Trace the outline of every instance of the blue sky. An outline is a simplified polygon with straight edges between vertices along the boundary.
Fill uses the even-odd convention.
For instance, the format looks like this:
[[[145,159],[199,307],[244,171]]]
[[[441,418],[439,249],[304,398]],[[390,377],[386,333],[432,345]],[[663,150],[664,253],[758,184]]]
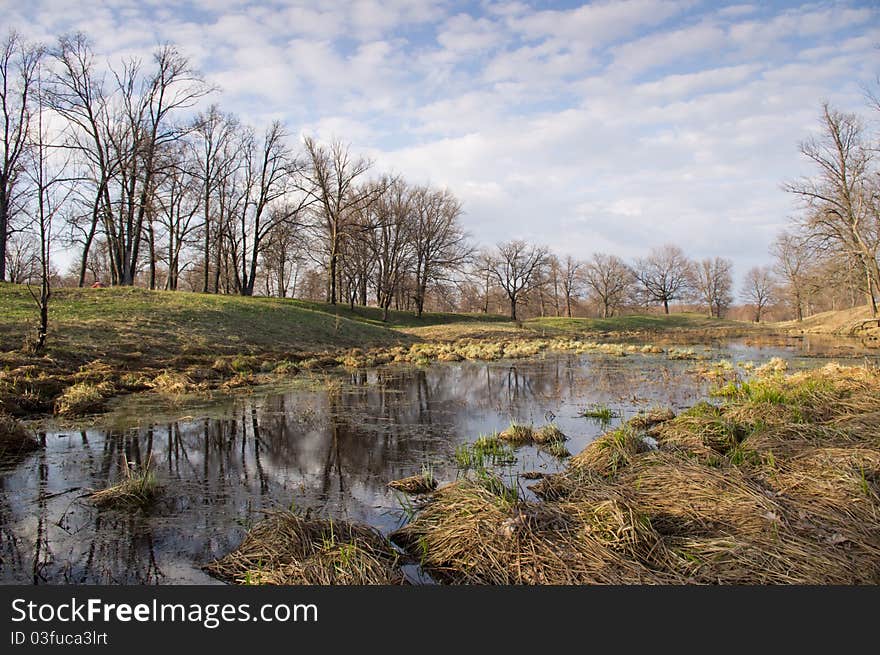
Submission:
[[[412,180],[449,186],[463,201],[467,229],[482,244],[518,236],[546,244],[559,253],[585,257],[598,250],[633,258],[664,242],[679,242],[692,257],[723,255],[734,258],[740,276],[747,267],[768,261],[767,246],[796,207],[779,185],[806,172],[796,148],[816,126],[822,100],[876,121],[865,105],[864,88],[876,83],[880,68],[880,10],[874,2],[729,3],[664,0],[625,0],[618,2],[480,2],[379,0],[245,2],[237,0],[115,0],[75,3],[65,0],[4,1],[6,22],[30,37],[50,41],[59,33],[78,29],[90,34],[98,51],[112,61],[124,54],[146,56],[157,42],[174,41],[221,91],[211,99],[256,126],[281,117],[293,132],[341,138],[377,161],[377,169],[392,170]]]

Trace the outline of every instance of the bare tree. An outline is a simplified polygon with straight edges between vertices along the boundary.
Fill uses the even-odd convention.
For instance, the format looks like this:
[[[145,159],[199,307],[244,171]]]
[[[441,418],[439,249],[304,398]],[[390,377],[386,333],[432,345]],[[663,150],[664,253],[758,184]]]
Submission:
[[[545,299],[545,295],[552,295],[554,315],[560,317],[559,291],[561,280],[561,263],[556,255],[550,253],[541,271],[542,277],[541,283],[538,287],[538,293],[540,294],[541,310],[541,316],[546,316]]]
[[[29,284],[28,288],[37,306],[39,313],[38,333],[35,341],[30,344],[32,351],[38,353],[44,349],[48,333],[48,311],[51,294],[50,275],[50,265],[54,219],[65,204],[70,194],[70,180],[66,178],[68,161],[63,158],[52,161],[50,150],[53,146],[49,141],[47,135],[48,131],[44,121],[44,108],[42,100],[42,94],[38,92],[34,126],[32,131],[30,164],[27,169],[27,175],[33,188],[33,225],[39,247],[38,260],[40,271],[40,290],[36,293]],[[40,67],[37,63],[35,86],[38,91],[40,86]]]
[[[511,320],[517,320],[517,305],[523,295],[534,289],[535,285],[540,281],[540,268],[545,265],[549,254],[546,248],[528,244],[520,239],[499,243],[491,260],[488,270],[498,282],[506,294],[509,301]]]
[[[184,248],[189,245],[198,226],[195,217],[200,207],[200,184],[186,160],[186,150],[180,146],[169,149],[168,155],[174,161],[163,167],[163,174],[158,186],[156,196],[157,209],[155,219],[162,231],[165,241],[166,252],[163,258],[167,266],[167,275],[165,285],[166,290],[177,290],[180,273],[190,262],[181,263],[181,254]]]
[[[304,143],[308,164],[304,172],[302,190],[315,201],[314,214],[314,229],[324,244],[327,257],[327,301],[335,305],[338,297],[337,288],[338,267],[342,240],[346,237],[354,208],[364,209],[377,200],[385,190],[381,185],[357,185],[373,166],[370,159],[353,157],[348,146],[339,141],[334,141],[328,146],[321,145],[310,137],[304,137]]]
[[[201,204],[202,208],[203,276],[202,293],[208,293],[210,289],[210,264],[213,253],[215,257],[215,274],[214,291],[217,292],[220,268],[220,255],[222,251],[222,208],[225,198],[217,198],[215,207],[215,197],[226,187],[222,184],[228,176],[235,174],[235,157],[240,154],[239,123],[234,116],[222,113],[217,105],[211,105],[207,111],[198,115],[194,121],[193,138],[191,145],[193,152],[192,162],[200,185]],[[212,254],[212,242],[216,246]]]
[[[721,318],[732,302],[733,276],[732,278],[733,262],[729,259],[717,257],[702,260],[693,264],[691,271],[692,278],[690,285],[697,296],[708,309],[709,316]]]
[[[412,244],[412,233],[415,222],[410,191],[402,181],[398,180],[391,183],[380,181],[376,184],[386,190],[375,202],[371,202],[362,210],[372,216],[366,220],[370,228],[366,234],[371,252],[376,263],[376,281],[377,301],[383,312],[383,322],[388,320],[390,307],[405,275],[413,253]]]
[[[880,216],[877,205],[877,172],[871,168],[873,151],[865,142],[863,127],[856,116],[833,110],[826,103],[823,108],[821,137],[810,139],[801,144],[801,153],[818,168],[818,175],[788,184],[784,188],[802,199],[806,210],[798,221],[813,241],[821,247],[831,244],[854,257],[860,264],[865,285],[864,292],[873,317],[877,316],[876,292],[880,289],[880,270],[877,257],[880,244]]]
[[[619,256],[595,253],[584,269],[584,279],[590,295],[595,299],[602,308],[602,318],[610,318],[626,300],[632,288],[635,278],[633,271]]]
[[[17,284],[22,284],[36,277],[39,272],[39,261],[38,257],[39,249],[36,237],[29,231],[21,231],[11,235],[7,243],[7,249],[6,256],[8,281]]]
[[[113,210],[111,195],[111,184],[116,172],[116,164],[121,160],[113,154],[114,131],[118,129],[111,117],[111,98],[105,91],[104,76],[95,72],[91,46],[85,34],[78,34],[61,36],[52,54],[56,67],[45,89],[48,107],[67,121],[66,147],[77,153],[82,180],[78,187],[82,204],[88,208],[83,215],[72,215],[68,225],[71,235],[70,242],[81,247],[78,274],[79,287],[84,285],[86,274],[90,267],[89,257],[97,237],[99,225],[107,225]]]
[[[774,270],[784,283],[784,288],[796,313],[797,320],[802,321],[804,317],[804,307],[810,292],[813,265],[816,258],[816,253],[810,251],[805,239],[789,232],[784,231],[777,236],[771,247],[771,253],[775,259]]]
[[[112,269],[117,284],[132,285],[138,268],[142,243],[161,162],[160,151],[166,145],[178,139],[191,129],[172,120],[177,111],[191,106],[211,90],[191,68],[188,61],[173,46],[165,45],[154,53],[155,70],[142,76],[140,60],[127,60],[119,72],[114,71],[119,107],[115,119],[118,127],[110,134],[115,162],[115,174],[119,190],[119,198],[116,209],[105,214],[105,229],[111,256]]]
[[[302,173],[302,164],[296,160],[285,141],[288,134],[277,120],[266,131],[259,145],[252,139],[244,152],[246,201],[241,209],[239,239],[240,291],[242,295],[253,295],[259,259],[266,237],[277,227],[283,224],[293,225],[299,222],[305,209],[311,201],[310,195],[306,193],[294,193]]]
[[[767,266],[751,268],[746,275],[742,292],[742,297],[744,301],[752,305],[755,309],[755,323],[760,322],[762,314],[765,308],[774,301],[776,292],[776,283],[771,268]]]
[[[583,274],[584,264],[571,256],[567,255],[562,266],[561,273],[561,282],[565,299],[565,311],[568,318],[572,317],[572,304],[575,299],[579,297],[583,282]]]
[[[421,316],[423,312],[429,284],[438,283],[448,279],[448,275],[466,263],[471,255],[471,249],[467,243],[467,236],[459,222],[462,211],[460,203],[447,189],[435,190],[425,187],[414,189],[412,196],[414,219],[411,238],[414,252],[414,272],[415,282],[414,297],[417,315]]]
[[[26,162],[32,118],[32,109],[37,68],[42,55],[42,48],[25,43],[17,33],[11,31],[0,44],[0,149],[0,248],[0,282],[6,279],[7,244],[10,237],[15,231],[14,221],[23,204],[18,183]]]
[[[690,268],[690,262],[680,248],[670,244],[653,249],[648,257],[637,261],[635,269],[635,276],[642,285],[649,301],[663,304],[665,314],[669,314],[669,302],[681,298],[688,288],[688,275]]]

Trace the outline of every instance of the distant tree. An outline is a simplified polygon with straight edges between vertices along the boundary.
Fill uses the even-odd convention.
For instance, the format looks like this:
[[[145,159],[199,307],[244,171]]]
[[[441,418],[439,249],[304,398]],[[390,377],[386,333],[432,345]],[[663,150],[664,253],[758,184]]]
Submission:
[[[523,295],[534,289],[536,284],[540,282],[540,269],[546,262],[549,254],[546,248],[528,244],[520,239],[497,244],[495,252],[488,263],[488,270],[498,282],[509,300],[511,320],[517,320],[517,305]]]
[[[287,134],[280,122],[275,121],[267,128],[259,142],[252,138],[244,149],[245,200],[239,215],[238,246],[240,278],[239,288],[242,295],[253,295],[258,264],[267,238],[276,229],[284,225],[297,227],[302,223],[304,211],[313,200],[308,193],[295,193],[304,165],[296,159],[286,142]]]
[[[702,260],[693,264],[691,271],[691,287],[699,298],[707,306],[709,315],[721,318],[732,302],[733,279],[732,275],[733,263],[730,259],[716,257]]]
[[[775,259],[774,270],[784,284],[782,289],[789,297],[790,303],[794,308],[798,322],[804,319],[804,308],[809,292],[813,267],[816,257],[815,253],[811,252],[804,238],[795,235],[789,232],[784,231],[777,236],[771,247],[771,252]]]
[[[413,252],[414,297],[417,315],[422,316],[429,286],[446,281],[451,274],[466,264],[472,254],[472,249],[467,242],[467,236],[459,221],[462,211],[461,204],[450,191],[419,187],[413,191],[411,201],[413,213],[413,221],[411,233]]]
[[[565,311],[568,318],[572,317],[572,303],[581,293],[583,282],[583,272],[584,264],[571,256],[567,255],[561,267],[561,282],[565,299]]]
[[[21,231],[12,235],[7,243],[6,261],[7,265],[7,281],[17,284],[23,284],[36,276],[39,270],[38,255],[39,247],[36,239],[30,231]]]
[[[629,294],[635,279],[633,271],[619,256],[595,253],[584,269],[584,279],[590,295],[602,308],[602,318],[610,318],[625,301]]]
[[[309,137],[304,137],[307,161],[301,189],[315,201],[313,209],[313,230],[324,245],[327,264],[327,301],[335,305],[338,298],[338,268],[343,240],[348,236],[355,207],[364,210],[384,193],[385,188],[375,184],[360,184],[373,165],[371,160],[351,155],[349,146],[339,141],[334,141],[326,146]]]
[[[688,259],[680,248],[670,244],[658,248],[653,249],[647,258],[637,260],[635,268],[635,276],[641,284],[649,302],[655,302],[663,305],[665,314],[669,314],[669,302],[681,298],[688,289],[689,275],[691,266]]]
[[[396,180],[392,182],[380,181],[375,184],[384,190],[375,203],[371,202],[364,209],[371,217],[364,223],[369,227],[365,234],[373,259],[376,263],[376,280],[377,302],[383,311],[383,321],[388,321],[391,305],[404,278],[413,253],[411,236],[415,221],[410,190],[402,180]]]
[[[754,307],[755,311],[754,319],[756,323],[760,322],[763,310],[775,300],[776,290],[776,284],[771,267],[766,266],[751,268],[746,275],[742,292],[743,300]]]
[[[202,292],[207,294],[210,289],[211,258],[214,254],[214,292],[218,290],[221,264],[224,209],[235,202],[223,193],[231,188],[228,178],[236,173],[237,162],[241,157],[241,146],[248,143],[247,139],[242,139],[243,131],[236,117],[222,113],[217,105],[211,105],[206,112],[197,115],[193,123],[192,137],[188,145],[191,150],[191,174],[198,182],[202,220],[201,226],[203,251]]]
[[[114,210],[113,183],[125,158],[118,152],[125,140],[126,130],[119,124],[122,119],[113,106],[113,94],[105,88],[103,74],[96,70],[90,41],[83,33],[61,36],[51,54],[55,64],[54,71],[43,90],[51,110],[66,121],[66,147],[76,154],[85,178],[79,185],[80,203],[88,208],[86,212],[73,214],[68,222],[69,244],[79,248],[78,283],[79,287],[85,286],[87,273],[96,267],[113,267],[107,234],[112,234],[112,214]],[[104,262],[94,262],[91,258],[92,251],[99,245]],[[105,231],[103,238],[99,230],[102,226]],[[107,281],[116,273],[114,269]]]

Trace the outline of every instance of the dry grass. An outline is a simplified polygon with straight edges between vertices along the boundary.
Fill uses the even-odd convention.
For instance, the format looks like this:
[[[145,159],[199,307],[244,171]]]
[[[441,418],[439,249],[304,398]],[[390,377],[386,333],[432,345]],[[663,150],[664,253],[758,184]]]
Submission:
[[[398,555],[384,537],[371,528],[340,521],[304,517],[290,511],[272,511],[251,529],[240,546],[222,558],[204,566],[208,572],[224,580],[238,584],[305,585],[379,585],[402,584],[405,580],[399,569],[400,561]]]
[[[657,412],[657,421],[633,420],[597,440],[573,458],[565,472],[545,477],[531,487],[542,501],[528,501],[483,479],[464,479],[437,490],[411,522],[392,536],[430,572],[445,582],[491,584],[642,583],[719,584],[880,584],[880,373],[876,369],[829,367],[787,376],[770,366],[762,379],[726,388],[727,402],[717,405],[703,403],[675,417]],[[644,437],[649,430],[659,447],[649,448]]]
[[[431,471],[427,470],[417,474],[389,482],[388,487],[397,490],[412,494],[424,494],[429,493],[437,488],[437,483]]]
[[[169,370],[165,370],[151,381],[150,386],[152,389],[160,393],[170,395],[180,395],[191,392],[197,389],[197,386],[191,378],[185,374]]]
[[[538,430],[534,431],[533,436],[534,442],[538,444],[548,444],[561,443],[567,440],[568,438],[555,424],[551,423],[544,426]]]
[[[105,489],[92,493],[89,497],[96,505],[107,508],[126,509],[146,509],[150,507],[160,494],[161,489],[152,466],[152,462],[148,459],[142,467],[138,468],[130,465],[126,457],[123,462],[125,475],[122,481]]]
[[[507,428],[498,434],[499,439],[515,444],[523,444],[535,442],[536,432],[533,426],[529,425],[519,424],[512,422]]]
[[[106,399],[115,392],[114,386],[108,382],[95,383],[87,382],[78,382],[65,389],[55,402],[55,414],[62,416],[79,416],[99,412],[104,409]]]

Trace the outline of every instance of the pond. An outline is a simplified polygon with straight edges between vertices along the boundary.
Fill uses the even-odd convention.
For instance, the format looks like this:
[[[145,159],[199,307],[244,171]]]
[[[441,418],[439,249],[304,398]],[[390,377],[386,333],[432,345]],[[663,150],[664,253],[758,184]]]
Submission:
[[[720,360],[761,363],[778,356],[788,361],[790,369],[822,365],[832,357],[843,364],[878,360],[855,344],[800,341],[787,345],[759,346],[739,342],[689,347],[701,361],[671,359],[665,354],[602,355],[553,353],[527,360],[433,364],[425,369],[395,366],[335,374],[322,384],[220,397],[204,403],[157,407],[140,398],[123,399],[115,410],[86,428],[73,430],[50,424],[41,436],[46,448],[0,472],[0,582],[86,584],[203,584],[217,582],[202,571],[200,566],[234,549],[264,509],[289,507],[370,524],[387,533],[405,521],[407,500],[386,486],[389,481],[430,469],[441,484],[461,474],[455,463],[455,449],[515,422],[538,425],[554,422],[568,437],[567,450],[578,452],[601,433],[639,411],[660,405],[681,409],[707,397],[712,384],[695,370]],[[84,495],[118,481],[126,461],[141,464],[150,460],[165,491],[149,513],[97,509]],[[521,471],[553,472],[565,466],[565,461],[531,446],[516,450],[517,461],[500,472],[514,480]],[[581,411],[596,404],[609,407],[616,416],[606,423],[580,416]],[[752,368],[734,366],[743,376]]]

